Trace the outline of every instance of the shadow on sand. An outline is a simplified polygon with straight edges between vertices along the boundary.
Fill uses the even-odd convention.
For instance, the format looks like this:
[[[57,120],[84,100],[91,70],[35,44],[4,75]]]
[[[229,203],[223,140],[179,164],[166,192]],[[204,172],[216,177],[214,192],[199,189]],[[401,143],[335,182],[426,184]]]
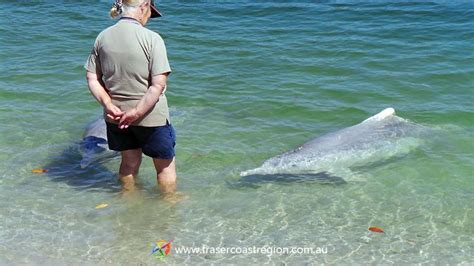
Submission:
[[[43,167],[48,170],[47,175],[53,182],[62,182],[74,188],[87,190],[98,189],[113,192],[120,192],[121,187],[117,180],[116,173],[112,172],[102,165],[103,161],[97,161],[92,163],[85,168],[81,168],[80,163],[82,158],[78,150],[79,144],[74,144],[65,149],[57,156],[53,157],[51,162]]]
[[[262,184],[273,183],[282,185],[286,185],[292,183],[316,184],[325,185],[330,185],[335,186],[347,184],[347,183],[343,178],[336,176],[330,174],[326,172],[319,172],[321,173],[307,174],[267,174],[265,175],[261,174],[257,174],[240,177],[240,179],[234,182],[228,181],[227,184],[230,188],[238,189],[241,188],[259,188]]]

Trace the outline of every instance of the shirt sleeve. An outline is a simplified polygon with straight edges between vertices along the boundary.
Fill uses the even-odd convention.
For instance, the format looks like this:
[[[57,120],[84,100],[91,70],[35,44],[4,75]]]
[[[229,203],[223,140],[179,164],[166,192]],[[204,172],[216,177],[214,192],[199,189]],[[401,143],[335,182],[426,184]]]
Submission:
[[[152,48],[150,62],[150,68],[151,76],[167,73],[171,72],[171,70],[168,60],[166,48],[163,40],[158,34],[154,39],[152,43]]]
[[[84,68],[88,71],[94,73],[98,75],[102,75],[99,53],[98,44],[99,43],[98,38],[97,38],[89,56],[84,65]]]

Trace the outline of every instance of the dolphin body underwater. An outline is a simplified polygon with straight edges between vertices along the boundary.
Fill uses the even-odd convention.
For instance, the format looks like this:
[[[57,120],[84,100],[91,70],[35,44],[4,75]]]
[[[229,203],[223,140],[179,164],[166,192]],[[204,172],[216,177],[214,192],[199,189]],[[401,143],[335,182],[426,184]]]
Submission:
[[[107,135],[106,130],[106,124],[104,118],[99,118],[88,125],[84,133],[83,138],[79,145],[79,151],[82,157],[80,164],[81,168],[85,168],[92,163],[97,162],[101,162],[105,160],[110,159],[118,155],[118,153],[110,150],[108,147]]]
[[[261,166],[251,170],[243,171],[240,174],[242,182],[265,182],[261,180],[270,180],[287,182],[302,181],[313,181],[340,184],[350,180],[354,181],[364,179],[350,169],[361,168],[383,162],[404,155],[418,147],[423,141],[423,137],[427,132],[427,128],[416,124],[395,115],[395,109],[388,108],[356,125],[323,135],[312,140],[291,151],[287,152],[264,161]]]

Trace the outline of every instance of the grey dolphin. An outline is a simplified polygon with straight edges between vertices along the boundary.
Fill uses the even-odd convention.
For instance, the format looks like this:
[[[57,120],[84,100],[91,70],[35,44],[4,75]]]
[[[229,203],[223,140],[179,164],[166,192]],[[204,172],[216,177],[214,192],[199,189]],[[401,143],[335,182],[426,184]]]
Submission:
[[[427,128],[416,124],[395,115],[395,109],[388,108],[356,125],[349,127],[324,135],[312,140],[293,150],[266,160],[260,167],[239,173],[243,177],[253,175],[300,174],[308,174],[327,173],[331,175],[357,178],[350,170],[350,167],[366,165],[407,153],[420,145],[423,140],[422,136]]]
[[[85,168],[92,163],[102,161],[105,159],[109,159],[117,155],[119,153],[109,150],[106,129],[105,119],[101,118],[94,121],[88,125],[83,135],[83,138],[79,146],[79,152],[81,153],[82,159],[80,163],[81,168]]]

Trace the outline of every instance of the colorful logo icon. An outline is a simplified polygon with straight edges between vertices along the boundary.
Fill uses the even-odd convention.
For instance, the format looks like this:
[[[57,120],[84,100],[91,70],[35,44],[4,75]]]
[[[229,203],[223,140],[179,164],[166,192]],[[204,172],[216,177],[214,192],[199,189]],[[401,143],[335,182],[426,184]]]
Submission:
[[[151,254],[152,255],[159,258],[163,258],[169,254],[171,250],[171,242],[173,241],[159,240],[155,242]]]

